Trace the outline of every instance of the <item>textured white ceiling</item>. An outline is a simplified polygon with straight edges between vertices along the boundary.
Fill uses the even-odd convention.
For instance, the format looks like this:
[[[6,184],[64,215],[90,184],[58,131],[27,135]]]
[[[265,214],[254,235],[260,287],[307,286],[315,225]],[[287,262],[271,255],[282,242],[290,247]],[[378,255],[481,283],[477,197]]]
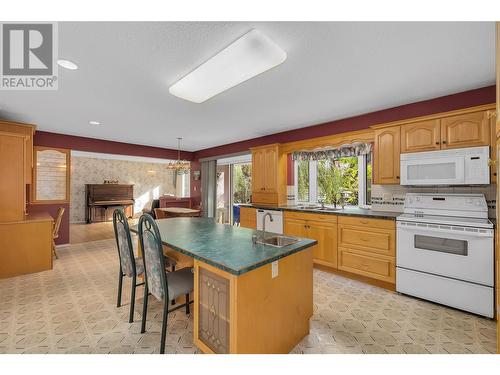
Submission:
[[[192,151],[333,120],[494,84],[494,22],[431,23],[253,22],[65,22],[59,24],[59,57],[76,62],[81,69],[73,72],[60,68],[59,91],[0,91],[0,117],[37,124],[40,130],[148,145],[176,148],[176,136],[184,137],[183,149]],[[213,98],[202,104],[191,103],[170,95],[167,89],[170,85],[255,26],[287,51],[288,58],[283,64]],[[88,120],[101,121],[101,126],[89,125]]]

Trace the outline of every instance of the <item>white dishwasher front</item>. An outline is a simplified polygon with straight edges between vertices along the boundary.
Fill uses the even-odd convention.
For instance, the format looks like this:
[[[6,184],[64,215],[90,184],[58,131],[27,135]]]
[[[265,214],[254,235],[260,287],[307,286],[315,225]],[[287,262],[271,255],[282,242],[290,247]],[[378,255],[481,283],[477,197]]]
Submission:
[[[276,210],[271,210],[257,209],[257,229],[262,231],[263,227],[263,217],[268,213],[272,216],[273,220],[272,222],[268,215],[265,219],[265,226],[266,232],[269,232],[279,234],[283,234],[283,212]]]

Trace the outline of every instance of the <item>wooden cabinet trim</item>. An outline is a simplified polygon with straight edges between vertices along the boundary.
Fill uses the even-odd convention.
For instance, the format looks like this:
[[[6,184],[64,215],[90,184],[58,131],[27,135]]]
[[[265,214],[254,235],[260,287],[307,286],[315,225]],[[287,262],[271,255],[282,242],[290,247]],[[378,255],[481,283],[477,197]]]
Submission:
[[[423,116],[394,121],[392,122],[383,123],[370,126],[370,128],[375,129],[379,129],[413,123],[416,122],[436,119],[440,119],[446,117],[464,114],[475,112],[485,111],[490,110],[495,108],[495,103],[477,106],[456,110],[446,112],[442,112],[430,115]]]

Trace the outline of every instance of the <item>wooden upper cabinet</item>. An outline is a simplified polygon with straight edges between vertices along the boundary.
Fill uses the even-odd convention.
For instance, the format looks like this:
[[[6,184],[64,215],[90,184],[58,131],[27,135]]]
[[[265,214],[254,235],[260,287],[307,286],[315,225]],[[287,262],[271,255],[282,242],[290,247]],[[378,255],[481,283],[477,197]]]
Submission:
[[[263,204],[282,204],[286,202],[286,172],[287,174],[286,154],[281,154],[278,144],[252,148],[252,202]]]
[[[7,121],[0,120],[0,131],[13,133],[20,134],[24,135],[25,139],[25,166],[24,170],[25,176],[25,184],[32,184],[33,153],[33,139],[35,131],[35,126],[33,125]]]
[[[433,120],[421,121],[404,125],[401,126],[401,153],[428,151],[440,150],[440,120],[438,119]]]
[[[0,132],[0,174],[2,181],[0,184],[0,222],[5,222],[20,221],[24,219],[25,213],[26,191],[24,170],[26,153],[25,148],[26,144],[24,135],[15,133]]]
[[[264,190],[264,177],[262,172],[264,169],[264,158],[265,156],[263,150],[256,150],[252,152],[252,192]]]
[[[373,180],[373,184],[399,184],[400,180],[400,141],[401,131],[400,126],[375,129],[374,165]]]
[[[490,146],[490,126],[487,111],[481,111],[479,112],[468,113],[455,116],[445,117],[441,119],[441,149],[448,149],[479,146]]]
[[[266,192],[277,192],[277,177],[278,155],[278,147],[267,148],[263,150],[264,154],[264,182],[263,187]]]

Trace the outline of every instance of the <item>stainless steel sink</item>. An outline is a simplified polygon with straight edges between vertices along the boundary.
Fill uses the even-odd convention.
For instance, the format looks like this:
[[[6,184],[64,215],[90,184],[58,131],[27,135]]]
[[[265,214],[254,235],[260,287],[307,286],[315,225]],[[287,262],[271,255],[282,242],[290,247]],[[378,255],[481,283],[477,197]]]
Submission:
[[[275,236],[265,237],[267,238],[257,240],[257,243],[281,248],[295,243],[298,242],[298,238],[285,236],[277,235],[273,235]]]
[[[321,211],[335,211],[342,210],[342,208],[323,207],[317,207],[319,208],[315,208],[314,210]]]
[[[317,209],[321,207],[317,205],[300,205],[302,206],[298,206],[295,208],[300,209]]]

